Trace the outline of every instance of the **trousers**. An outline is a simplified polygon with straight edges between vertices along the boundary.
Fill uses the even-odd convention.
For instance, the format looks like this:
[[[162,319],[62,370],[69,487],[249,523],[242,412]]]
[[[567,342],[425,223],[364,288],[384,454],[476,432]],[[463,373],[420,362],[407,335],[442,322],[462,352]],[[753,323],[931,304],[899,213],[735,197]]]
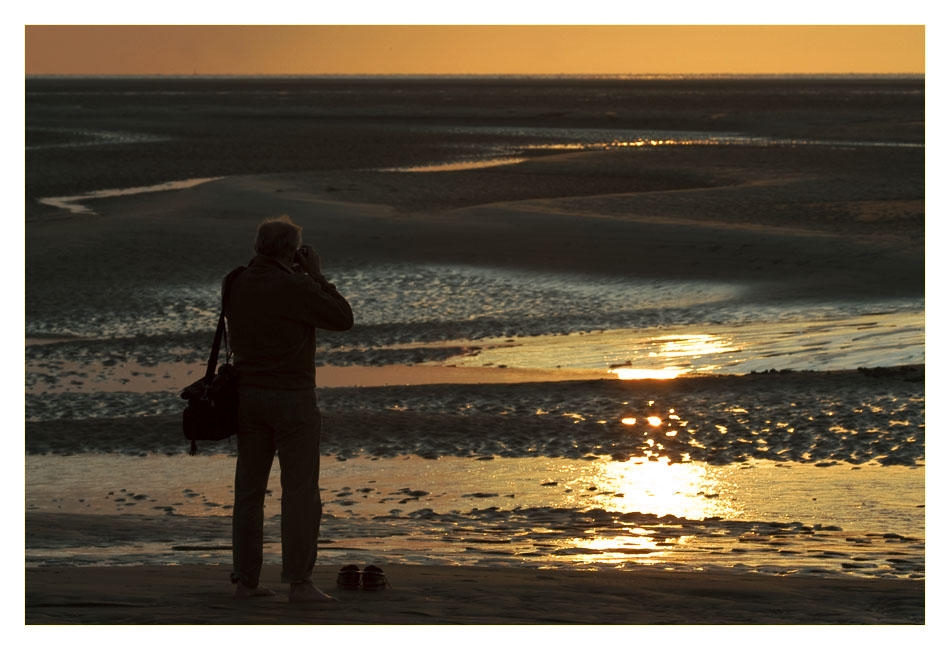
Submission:
[[[317,546],[322,510],[319,486],[320,436],[321,418],[314,390],[275,390],[242,386],[239,392],[239,430],[237,438],[238,454],[235,475],[235,494],[232,521],[233,584],[239,582],[252,588],[258,585],[263,562],[263,528],[265,495],[275,453],[278,457],[282,495],[280,513],[282,556],[281,582],[286,583],[310,582],[317,555]]]

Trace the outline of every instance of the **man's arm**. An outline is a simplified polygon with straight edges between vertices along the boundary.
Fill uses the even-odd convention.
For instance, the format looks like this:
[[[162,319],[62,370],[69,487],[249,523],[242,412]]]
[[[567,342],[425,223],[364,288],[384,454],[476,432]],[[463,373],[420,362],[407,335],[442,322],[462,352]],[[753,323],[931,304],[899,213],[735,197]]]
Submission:
[[[354,321],[351,307],[346,300],[326,278],[322,273],[320,257],[314,249],[308,245],[303,245],[294,258],[300,268],[317,286],[317,291],[314,292],[312,310],[313,324],[322,329],[337,331],[344,331],[352,328]]]

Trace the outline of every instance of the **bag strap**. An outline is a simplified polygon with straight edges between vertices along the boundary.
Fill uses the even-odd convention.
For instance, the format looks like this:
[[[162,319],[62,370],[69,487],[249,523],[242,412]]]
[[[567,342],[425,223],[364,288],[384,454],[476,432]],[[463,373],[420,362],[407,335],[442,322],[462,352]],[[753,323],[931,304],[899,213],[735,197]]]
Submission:
[[[247,267],[241,266],[232,270],[225,278],[222,289],[221,306],[221,310],[206,370],[206,379],[210,381],[214,376],[216,371],[221,341],[224,340],[226,348],[226,357],[229,362],[231,354],[228,346],[226,329],[225,316],[231,284],[235,277],[245,270]]]

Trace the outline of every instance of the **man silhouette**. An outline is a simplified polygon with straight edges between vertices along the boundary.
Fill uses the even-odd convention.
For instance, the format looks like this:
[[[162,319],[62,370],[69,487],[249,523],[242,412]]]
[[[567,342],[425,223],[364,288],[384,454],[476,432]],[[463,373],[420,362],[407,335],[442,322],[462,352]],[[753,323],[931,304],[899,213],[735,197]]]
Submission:
[[[274,592],[258,584],[263,561],[263,504],[275,451],[280,463],[281,501],[282,583],[289,583],[291,602],[315,602],[335,600],[312,584],[322,506],[318,485],[320,417],[315,391],[315,328],[342,332],[353,326],[352,308],[322,274],[319,256],[313,248],[302,244],[302,229],[285,216],[264,221],[258,228],[254,249],[256,254],[246,270],[232,280],[226,313],[235,365],[239,378],[239,428],[232,532],[234,597],[272,596]]]

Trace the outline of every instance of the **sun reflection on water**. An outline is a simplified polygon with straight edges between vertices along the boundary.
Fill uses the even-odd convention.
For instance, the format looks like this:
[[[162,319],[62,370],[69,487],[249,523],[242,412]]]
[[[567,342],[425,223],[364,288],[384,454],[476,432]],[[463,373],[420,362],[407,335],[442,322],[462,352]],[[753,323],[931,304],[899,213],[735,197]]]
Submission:
[[[709,334],[692,334],[688,335],[673,335],[658,337],[651,339],[659,344],[660,348],[658,352],[650,354],[652,356],[677,357],[694,356],[735,351],[731,346],[730,342],[718,336]]]
[[[571,549],[570,555],[578,562],[594,562],[608,564],[618,564],[634,561],[638,564],[654,564],[658,562],[669,546],[658,541],[645,530],[641,535],[634,534],[592,539],[582,538],[566,540],[567,548]],[[591,553],[584,553],[588,548]],[[632,529],[632,533],[638,532]]]
[[[683,370],[675,368],[652,369],[636,368],[612,368],[609,372],[618,376],[619,379],[625,380],[648,379],[672,379],[683,373]]]
[[[584,498],[585,506],[622,514],[618,519],[637,513],[661,518],[667,516],[696,520],[714,517],[728,518],[740,515],[742,511],[734,505],[731,485],[720,469],[700,463],[673,463],[663,455],[650,458],[634,458],[625,462],[603,460],[589,478],[597,482],[598,493]],[[653,526],[631,521],[629,526],[604,530],[604,534],[564,539],[558,544],[563,550],[560,554],[568,556],[580,563],[593,562],[611,564],[629,563],[650,564],[662,561],[664,557],[690,544],[695,535],[680,534],[681,527],[674,521]]]
[[[673,379],[687,372],[705,370],[716,368],[715,364],[711,366],[694,367],[692,361],[738,351],[731,341],[719,336],[710,334],[680,334],[655,337],[646,340],[644,347],[633,351],[637,359],[637,364],[656,365],[660,367],[634,367],[634,361],[629,361],[623,364],[612,365],[609,372],[622,380],[653,379]]]
[[[601,491],[594,498],[596,505],[609,511],[650,513],[658,516],[671,515],[693,519],[717,516],[735,516],[738,512],[727,498],[730,488],[717,468],[700,463],[671,463],[668,458],[660,456],[655,460],[634,458],[625,462],[603,461],[594,474]]]

